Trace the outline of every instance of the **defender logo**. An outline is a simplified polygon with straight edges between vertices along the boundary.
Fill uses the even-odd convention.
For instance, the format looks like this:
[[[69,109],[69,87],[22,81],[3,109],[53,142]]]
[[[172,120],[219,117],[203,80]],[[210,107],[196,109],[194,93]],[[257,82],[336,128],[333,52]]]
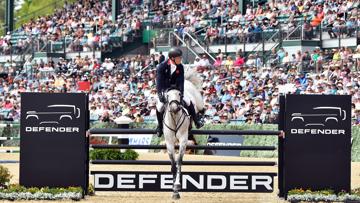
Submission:
[[[326,106],[322,106],[318,107],[313,107],[314,113],[291,113],[291,122],[293,123],[302,124],[306,127],[316,126],[325,127],[320,129],[312,128],[307,128],[293,129],[295,128],[290,129],[292,134],[310,134],[317,135],[321,134],[326,135],[338,135],[340,134],[345,135],[345,129],[334,129],[334,127],[339,126],[340,122],[346,120],[347,116],[346,115],[346,111],[341,109],[340,107]]]
[[[35,119],[39,121],[40,121],[39,125],[44,124],[59,124],[59,122],[66,120],[72,120],[80,117],[80,109],[75,106],[76,105],[70,105],[57,104],[53,105],[50,105],[46,107],[50,110],[46,112],[28,111],[26,113],[26,119]]]
[[[195,172],[186,172],[181,175],[182,191],[195,192],[204,192],[208,191],[215,192],[273,192],[273,177],[277,174],[269,173],[235,173]],[[158,172],[136,171],[127,172],[101,171],[92,171],[91,174],[94,175],[94,186],[97,191],[172,191],[173,175],[166,172]]]
[[[315,107],[312,109],[316,112],[312,114],[295,113],[291,114],[291,120],[292,122],[299,121],[303,122],[306,126],[324,126],[330,124],[338,123],[341,120],[346,120],[346,112],[339,107]]]
[[[65,126],[61,126],[57,127],[53,126],[49,127],[47,124],[60,125],[58,124],[64,123],[80,118],[80,109],[74,105],[60,104],[56,104],[47,106],[47,111],[26,111],[26,120],[39,122],[38,123],[40,126],[24,127],[26,132],[46,132],[50,133],[53,132],[66,133],[79,132],[80,129],[77,127]],[[45,125],[44,127],[40,125]]]

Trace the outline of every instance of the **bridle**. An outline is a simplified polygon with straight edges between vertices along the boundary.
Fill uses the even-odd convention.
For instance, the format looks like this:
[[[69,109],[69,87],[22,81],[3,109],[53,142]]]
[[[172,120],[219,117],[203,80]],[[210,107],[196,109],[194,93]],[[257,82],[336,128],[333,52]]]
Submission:
[[[174,103],[179,107],[180,107],[181,109],[182,105],[178,100],[173,100],[171,101],[166,105],[170,106]],[[172,113],[175,113],[173,112],[169,111]]]
[[[180,101],[176,100],[171,100],[169,103],[168,98],[166,98],[165,108],[164,111],[165,111],[163,121],[164,126],[165,126],[170,130],[176,134],[180,128],[183,124],[187,116],[189,116],[188,112],[186,111],[184,107],[181,103]],[[176,122],[174,116],[175,113],[173,112],[170,111],[169,108],[171,104],[172,104],[174,103],[180,108],[179,111],[175,112],[178,113],[181,111],[181,114],[178,120]],[[170,113],[171,116],[170,116],[174,122],[176,126],[175,125],[175,129],[174,129],[167,125],[165,121],[165,117],[166,113]]]

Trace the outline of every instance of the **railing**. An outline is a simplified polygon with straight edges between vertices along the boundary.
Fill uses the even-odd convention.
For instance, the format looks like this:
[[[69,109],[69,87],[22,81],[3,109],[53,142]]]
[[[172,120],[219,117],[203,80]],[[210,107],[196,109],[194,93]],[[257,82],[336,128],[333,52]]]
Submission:
[[[198,57],[199,53],[194,50],[197,48],[201,50],[201,52],[202,52],[208,55],[208,57],[214,61],[215,59],[192,35],[186,32],[182,33],[181,37],[178,32],[171,30],[173,29],[158,29],[157,32],[155,39],[155,47],[159,47],[166,46],[164,47],[179,46],[183,46],[187,48],[194,56]]]
[[[320,39],[321,31],[321,26],[315,27],[309,32],[302,29],[300,33],[299,25],[303,25],[306,18],[306,14],[302,15],[299,15],[292,18],[291,16],[287,15],[282,15],[277,18],[277,22],[278,21],[282,30],[284,30],[283,35],[284,33],[283,39],[288,38],[289,40],[296,39],[301,39],[305,40],[306,39],[310,40],[315,39]],[[159,18],[157,22],[154,22],[154,16],[149,17],[148,21],[150,26],[154,28],[171,28],[175,29],[176,27],[175,22],[170,15],[168,16],[163,16]],[[221,24],[218,23],[218,18],[214,16],[209,16],[201,21],[206,21],[207,25],[203,27],[199,28],[200,29],[195,32],[196,36],[199,31],[202,31],[208,27],[216,24],[220,26],[225,26],[229,24],[233,23],[229,17],[230,16],[221,16]],[[292,21],[295,25],[294,25],[297,32],[292,32],[292,28],[287,26],[290,22],[290,18]],[[242,20],[236,22],[244,27],[248,21],[245,19],[240,19]],[[261,21],[264,16],[256,16],[256,20]],[[287,37],[286,36],[289,31],[293,33]],[[354,23],[356,27],[356,22],[354,22]],[[357,29],[352,28],[353,30]]]
[[[258,51],[259,51],[259,46],[261,46],[261,50],[260,50],[263,54],[263,61],[265,61],[265,57],[264,56],[266,52],[265,45],[265,44],[270,43],[276,43],[272,46],[273,47],[267,50],[272,50],[272,49],[277,47],[280,43],[280,41],[281,35],[280,37],[281,32],[282,31],[278,30],[272,35],[266,35],[265,32],[261,32],[259,38],[260,36],[261,40],[251,51],[247,51],[247,55],[246,57],[247,59],[249,55],[254,53]],[[269,39],[268,36],[270,36]]]
[[[339,39],[337,40],[341,41],[344,39],[354,38],[358,38],[357,34],[358,32],[359,26],[354,25],[353,27],[342,26],[336,27],[329,27],[329,25],[324,25],[324,24],[316,26],[317,27],[309,26],[305,26],[304,22],[301,22],[297,27],[286,35],[286,37],[283,37],[283,40],[319,40],[321,41],[333,39]]]
[[[32,41],[31,41],[29,46],[25,47],[27,48],[21,52],[17,54],[14,60],[14,61],[19,62],[24,62],[32,57],[33,57],[33,47],[35,46],[32,44],[36,42]]]
[[[152,64],[150,64],[148,65],[142,69],[139,70],[137,74],[139,76],[141,76],[142,72],[146,70],[151,67],[152,68],[154,68]]]
[[[34,52],[38,51],[41,47],[41,40],[37,38],[34,36],[25,36],[29,38],[29,40],[24,41],[22,45],[18,45],[10,46],[7,48],[2,49],[4,55],[10,56],[9,63],[15,65],[12,65],[14,69],[12,70],[17,72],[16,74],[24,72],[23,68],[25,67],[21,66],[25,63],[25,61],[31,60],[34,56]]]
[[[256,63],[257,58],[254,58],[253,61],[247,60],[245,64],[239,65],[224,65],[214,64],[211,68],[221,71],[225,71],[221,73],[224,74],[220,80],[230,80],[234,79],[234,75],[238,74],[238,70],[245,67],[245,69],[252,68],[256,68],[256,70],[261,70],[262,67],[271,68],[271,70],[278,68],[282,68],[285,72],[290,70],[289,74],[296,74],[296,72],[315,73],[321,73],[329,68],[332,70],[336,69],[338,67],[341,69],[348,68],[352,71],[358,71],[360,67],[360,53],[350,55],[347,59],[337,59],[329,58],[330,53],[320,55],[318,58],[312,58],[309,52],[309,56],[300,60],[295,59],[290,53],[288,58],[284,57],[280,58],[277,50],[276,53],[272,53],[265,55],[267,59],[263,65],[259,65]],[[261,55],[257,57],[261,59]],[[269,58],[270,54],[273,57]]]
[[[228,45],[243,45],[243,52],[250,50],[246,50],[246,44],[257,43],[257,49],[263,42],[267,43],[290,40],[317,40],[321,41],[331,39],[330,36],[334,39],[339,39],[339,46],[336,47],[346,46],[344,39],[355,38],[359,38],[358,33],[360,28],[355,25],[352,27],[348,27],[344,26],[340,28],[329,28],[323,25],[315,27],[309,26],[306,30],[303,20],[299,20],[294,27],[290,27],[287,25],[283,25],[278,29],[273,29],[265,30],[261,32],[257,33],[242,33],[234,35],[234,34],[229,35],[228,30],[225,29],[223,32],[228,34],[219,35],[211,37],[203,33],[199,34],[199,31],[203,31],[204,29],[209,27],[209,25],[192,34],[188,33],[191,37],[195,39],[205,50],[208,50],[208,47],[212,45],[225,45],[225,53],[228,49]]]
[[[155,44],[156,48],[158,46],[169,46],[173,44],[173,42],[171,40],[171,36],[170,32],[174,31],[172,30],[174,29],[157,29],[157,32],[155,38]]]
[[[175,32],[171,29],[158,29],[157,32],[155,39],[155,47],[163,47],[182,46],[184,47],[193,54],[194,57],[199,57],[198,53],[189,45],[183,37],[181,37]],[[188,52],[186,52],[185,55],[188,55]]]
[[[206,33],[206,32],[209,27],[211,27],[211,25],[209,25],[207,26],[202,28],[198,30],[193,33],[188,33],[190,34],[194,37],[193,38],[197,40],[203,47],[207,49],[208,53],[210,49],[207,43],[201,38],[202,34],[202,33]]]
[[[151,11],[149,17],[145,20],[145,24],[149,26],[152,26],[152,28],[176,28],[176,23],[177,25],[178,21],[173,21],[173,18],[170,16],[160,16],[160,18],[156,17],[156,11]],[[212,25],[219,24],[218,20],[218,17],[209,15],[207,18],[201,20],[206,21],[207,25]],[[282,15],[276,18],[278,20],[280,24],[286,24],[289,22],[290,16],[288,15]],[[221,22],[220,24],[223,25],[227,23],[232,23],[232,22],[229,18],[229,16],[221,16]],[[301,15],[297,16],[296,16],[292,19],[296,22],[300,22],[303,21],[305,16]],[[242,20],[237,21],[240,25],[244,26],[245,24],[249,22],[249,21],[245,19],[240,19]],[[256,20],[260,21],[266,16],[256,16]],[[198,28],[201,29],[203,28]]]
[[[184,39],[183,39],[178,35],[174,32],[170,32],[171,35],[174,36],[177,40],[181,42],[183,46],[185,46],[188,51],[187,51],[185,55],[182,56],[186,57],[185,60],[186,58],[185,62],[188,63],[189,63],[189,54],[188,50],[189,51],[193,54],[194,57],[199,57],[199,56],[189,44],[184,41]]]
[[[99,40],[100,41],[92,41],[92,43],[87,42],[89,41],[84,42],[79,39],[73,39],[75,38],[69,36],[65,36],[60,39],[55,41],[51,40],[48,41],[46,49],[47,49],[47,52],[55,53],[80,52],[96,52],[94,51],[110,52],[115,48],[122,47],[123,45],[123,36],[111,35],[110,36],[105,38],[102,35]]]
[[[194,35],[198,35],[200,33],[204,31],[206,32],[206,28],[207,29],[212,25],[207,25],[209,26],[206,26],[194,32]]]
[[[44,36],[36,35],[29,35],[21,33],[14,33],[11,37],[12,46],[4,47],[0,47],[0,55],[23,55],[23,52],[33,46],[33,52],[63,53],[90,52],[100,51],[107,52],[112,51],[113,48],[121,47],[123,46],[124,38],[126,34],[120,36],[116,33],[109,35],[106,39],[101,36],[99,41],[93,41],[90,45],[89,41],[84,42],[69,36],[65,36],[60,38],[61,39],[54,40]],[[20,39],[24,41],[25,45],[20,45],[19,43]],[[133,40],[133,38],[127,36],[128,40]]]
[[[283,40],[298,40],[302,39],[302,25],[298,25],[298,26],[292,29],[293,28],[288,27],[286,31],[281,32],[282,36],[281,36]]]
[[[347,27],[341,27],[336,28],[332,27],[323,27],[321,30],[322,39],[343,39],[354,37],[356,37],[356,27],[351,27],[353,28]]]
[[[321,73],[325,70],[328,69],[335,70],[338,66],[340,69],[344,68],[348,68],[353,71],[357,71],[359,70],[360,58],[349,57],[348,59],[342,59],[336,60],[329,58],[326,57],[320,60],[315,60],[310,58],[310,55],[309,58],[301,60],[302,61],[291,60],[286,62],[282,60],[277,59],[275,60],[270,59],[264,64],[268,67],[276,68],[282,68],[286,71],[292,69],[299,72],[312,73]]]
[[[211,61],[215,61],[215,59],[201,44],[190,34],[186,32],[184,32],[183,35],[184,40],[186,38],[188,38],[189,39],[188,44],[189,42],[188,46],[193,47],[195,47],[195,45],[199,48],[211,59],[213,60]],[[191,45],[194,44],[194,46]]]

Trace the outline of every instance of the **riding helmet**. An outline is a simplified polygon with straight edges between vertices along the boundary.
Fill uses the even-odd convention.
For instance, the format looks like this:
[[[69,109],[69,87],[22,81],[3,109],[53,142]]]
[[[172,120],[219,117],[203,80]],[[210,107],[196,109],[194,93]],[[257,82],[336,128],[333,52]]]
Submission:
[[[177,57],[182,56],[182,51],[178,48],[171,48],[168,53],[168,57],[170,58],[174,58]]]

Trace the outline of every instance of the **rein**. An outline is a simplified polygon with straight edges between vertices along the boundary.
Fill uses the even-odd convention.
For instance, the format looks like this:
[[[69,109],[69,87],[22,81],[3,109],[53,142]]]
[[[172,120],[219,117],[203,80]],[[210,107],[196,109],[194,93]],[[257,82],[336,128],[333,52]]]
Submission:
[[[187,115],[188,117],[188,113],[185,110],[183,106],[182,105],[181,106],[179,101],[174,100],[174,101],[169,102],[166,106],[163,122],[164,126],[165,126],[170,130],[174,132],[175,134],[176,135],[178,131],[183,124],[186,118]],[[169,105],[173,102],[174,102],[178,104],[179,105],[180,105],[181,111],[182,113],[180,117],[177,122],[175,120],[172,112],[168,111]],[[173,120],[176,126],[176,128],[174,129],[167,125],[165,121],[165,114],[167,113],[169,112],[171,113],[171,117]],[[181,122],[178,126],[178,124],[181,119],[183,120]]]

